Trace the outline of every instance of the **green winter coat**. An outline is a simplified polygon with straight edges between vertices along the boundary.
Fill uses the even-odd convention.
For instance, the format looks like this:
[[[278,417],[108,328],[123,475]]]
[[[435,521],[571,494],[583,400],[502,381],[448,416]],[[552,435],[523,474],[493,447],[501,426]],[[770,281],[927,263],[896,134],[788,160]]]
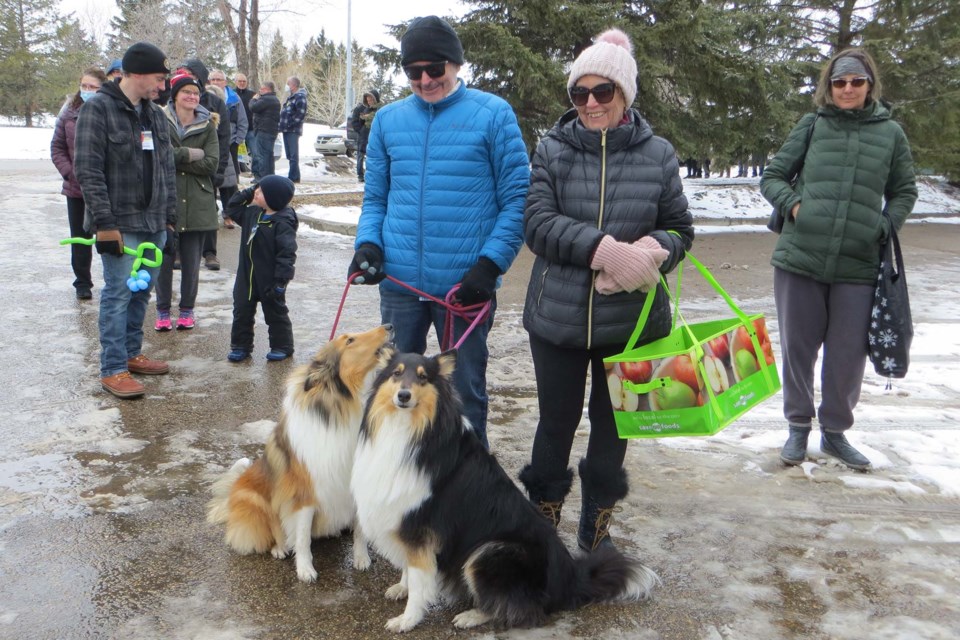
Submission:
[[[774,266],[827,284],[837,282],[870,284],[875,281],[879,265],[879,247],[889,234],[889,221],[881,214],[885,207],[894,225],[898,230],[911,212],[918,195],[909,143],[901,127],[891,119],[890,108],[874,100],[861,110],[842,110],[833,106],[820,107],[802,171],[795,187],[791,187],[790,179],[802,162],[808,131],[816,116],[812,113],[802,117],[773,160],[765,169],[761,182],[762,196],[786,213],[786,220],[771,261]],[[788,214],[799,201],[800,205],[796,220]]]
[[[203,107],[197,107],[197,119],[181,130],[172,102],[164,110],[167,115],[176,170],[177,214],[177,232],[214,230],[218,228],[218,212],[213,177],[217,170],[219,161],[219,146],[217,134],[219,114],[212,114]],[[203,159],[190,162],[188,148],[204,149]]]

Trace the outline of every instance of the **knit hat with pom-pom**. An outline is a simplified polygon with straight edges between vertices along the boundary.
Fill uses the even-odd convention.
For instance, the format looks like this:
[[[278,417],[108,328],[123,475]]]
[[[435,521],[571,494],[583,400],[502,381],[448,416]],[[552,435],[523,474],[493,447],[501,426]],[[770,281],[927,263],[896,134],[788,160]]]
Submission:
[[[611,29],[598,35],[593,45],[584,50],[572,65],[567,84],[568,90],[573,87],[579,79],[586,75],[597,75],[613,81],[623,92],[627,107],[632,105],[637,93],[637,66],[633,54],[633,46],[628,36],[620,29]]]

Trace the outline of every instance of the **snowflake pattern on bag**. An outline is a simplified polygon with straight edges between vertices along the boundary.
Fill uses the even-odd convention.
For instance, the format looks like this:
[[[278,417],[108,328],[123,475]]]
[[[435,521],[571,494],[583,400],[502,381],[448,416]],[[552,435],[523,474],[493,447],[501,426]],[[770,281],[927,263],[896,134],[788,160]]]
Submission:
[[[909,309],[909,301],[906,299],[906,318],[898,317],[903,315],[902,304],[907,295],[904,275],[894,271],[889,251],[880,264],[867,338],[870,359],[877,373],[890,377],[903,377],[906,373],[909,361],[909,346],[912,336],[912,325]],[[889,295],[891,294],[900,299],[901,308],[891,308]],[[890,290],[897,287],[897,291]]]

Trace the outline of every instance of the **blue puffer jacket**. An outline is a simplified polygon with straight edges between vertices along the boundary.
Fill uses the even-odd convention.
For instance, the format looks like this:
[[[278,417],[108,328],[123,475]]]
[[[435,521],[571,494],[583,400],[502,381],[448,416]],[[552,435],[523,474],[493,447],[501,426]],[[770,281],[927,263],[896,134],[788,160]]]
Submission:
[[[510,267],[522,243],[523,208],[529,181],[529,162],[517,120],[509,104],[499,97],[466,87],[462,82],[452,94],[432,105],[415,95],[381,108],[373,122],[367,149],[364,201],[357,231],[356,246],[371,242],[385,251],[385,273],[432,295],[443,297],[483,255],[495,263],[503,273]],[[381,286],[392,291],[408,291],[386,279]]]

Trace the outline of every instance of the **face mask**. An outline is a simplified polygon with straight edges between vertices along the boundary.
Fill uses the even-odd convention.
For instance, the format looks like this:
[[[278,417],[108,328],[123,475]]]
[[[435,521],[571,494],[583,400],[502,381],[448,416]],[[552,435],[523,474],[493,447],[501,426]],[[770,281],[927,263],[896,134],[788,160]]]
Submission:
[[[85,102],[88,100],[98,92],[94,91],[85,91],[82,90],[78,93],[80,93],[81,100]]]

